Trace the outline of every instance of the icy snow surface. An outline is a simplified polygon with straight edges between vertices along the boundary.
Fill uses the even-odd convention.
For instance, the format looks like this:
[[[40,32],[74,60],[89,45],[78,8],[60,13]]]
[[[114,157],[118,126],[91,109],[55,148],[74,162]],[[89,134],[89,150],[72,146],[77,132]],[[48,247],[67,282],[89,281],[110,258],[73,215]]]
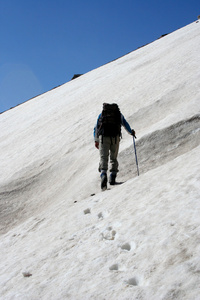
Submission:
[[[200,300],[200,66],[200,22],[195,22],[170,34],[115,61],[103,66],[0,115],[0,234],[0,299],[36,300],[41,299],[104,300],[122,300],[126,299],[163,300],[175,299],[186,300]],[[117,178],[119,184],[101,193],[98,169],[99,154],[93,143],[93,129],[104,102],[117,102],[122,112],[138,136],[136,143],[140,173],[138,178],[136,169],[132,137],[123,131],[119,155],[120,171]]]

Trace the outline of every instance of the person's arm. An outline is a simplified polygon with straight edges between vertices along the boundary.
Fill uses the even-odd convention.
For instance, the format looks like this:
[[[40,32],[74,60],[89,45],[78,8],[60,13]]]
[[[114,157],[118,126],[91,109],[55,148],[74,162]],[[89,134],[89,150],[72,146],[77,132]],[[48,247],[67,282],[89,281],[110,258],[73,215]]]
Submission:
[[[97,135],[98,122],[101,115],[101,113],[98,117],[96,124],[94,128],[94,134],[93,132],[95,144],[95,146],[98,150],[99,148],[99,137]]]
[[[134,136],[136,138],[134,129],[131,129],[130,125],[129,124],[126,120],[124,116],[121,114],[121,123],[122,125],[129,134]]]

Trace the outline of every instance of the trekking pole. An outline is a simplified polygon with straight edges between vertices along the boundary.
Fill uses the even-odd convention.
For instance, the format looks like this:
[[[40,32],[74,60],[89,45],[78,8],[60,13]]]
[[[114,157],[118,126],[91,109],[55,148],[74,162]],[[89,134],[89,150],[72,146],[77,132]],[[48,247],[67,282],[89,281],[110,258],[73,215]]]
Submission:
[[[139,170],[137,156],[136,150],[135,139],[133,135],[133,140],[135,155],[136,163],[137,169],[137,173],[139,177]]]

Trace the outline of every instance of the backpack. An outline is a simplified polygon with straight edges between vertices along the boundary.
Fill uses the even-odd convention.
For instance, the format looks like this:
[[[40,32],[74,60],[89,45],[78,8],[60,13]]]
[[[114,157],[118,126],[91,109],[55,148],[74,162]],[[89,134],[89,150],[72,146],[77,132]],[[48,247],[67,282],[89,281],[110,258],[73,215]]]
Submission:
[[[118,105],[114,103],[115,104],[112,104],[104,103],[102,112],[98,122],[97,131],[97,135],[100,136],[100,135],[105,136],[116,137],[118,134],[120,137],[121,133],[121,114]]]

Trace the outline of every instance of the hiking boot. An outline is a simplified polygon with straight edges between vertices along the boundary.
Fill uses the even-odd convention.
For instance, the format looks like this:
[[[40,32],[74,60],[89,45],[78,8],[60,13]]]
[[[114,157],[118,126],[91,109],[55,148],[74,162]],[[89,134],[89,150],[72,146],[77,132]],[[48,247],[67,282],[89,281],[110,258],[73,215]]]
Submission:
[[[107,188],[107,174],[106,173],[102,173],[101,176],[101,188],[102,190],[106,190]]]
[[[111,185],[115,185],[116,181],[115,183],[116,175],[115,173],[111,173],[109,179],[110,186]]]

